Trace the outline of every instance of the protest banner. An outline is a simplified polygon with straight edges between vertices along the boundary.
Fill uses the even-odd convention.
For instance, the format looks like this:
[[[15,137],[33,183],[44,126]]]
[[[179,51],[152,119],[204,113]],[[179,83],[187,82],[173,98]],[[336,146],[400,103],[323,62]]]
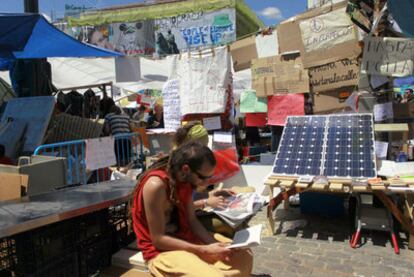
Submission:
[[[286,121],[287,116],[300,115],[304,115],[304,104],[305,100],[304,94],[287,94],[289,95],[274,96],[268,97],[268,125],[284,126]]]
[[[252,61],[252,66],[251,70],[252,78],[252,88],[255,90],[258,97],[263,97],[277,94],[300,93],[309,92],[309,78],[307,70],[303,69],[300,57],[292,60],[286,60],[281,56],[275,56],[266,58],[256,59]]]
[[[227,96],[226,90],[228,90],[230,66],[230,55],[225,46],[206,50],[202,52],[194,52],[187,55],[176,55],[168,57],[171,59],[170,79],[179,79],[180,108],[182,115],[193,114],[202,114],[221,113],[225,112]]]
[[[364,49],[361,72],[363,73],[377,75],[384,75],[398,77],[402,77],[412,75],[414,74],[413,68],[414,56],[414,39],[383,37],[366,37],[364,40]]]
[[[246,113],[245,117],[246,119],[246,127],[264,127],[266,126],[267,114],[265,113]]]
[[[320,92],[327,91],[343,87],[350,86],[356,86],[358,83],[359,71],[359,67],[356,59],[346,59],[316,67],[309,68],[309,73],[312,92]]]
[[[162,92],[163,101],[164,119],[164,123],[165,129],[170,130],[176,130],[181,127],[181,113],[180,108],[179,85],[179,81],[176,79],[171,79],[164,84]]]

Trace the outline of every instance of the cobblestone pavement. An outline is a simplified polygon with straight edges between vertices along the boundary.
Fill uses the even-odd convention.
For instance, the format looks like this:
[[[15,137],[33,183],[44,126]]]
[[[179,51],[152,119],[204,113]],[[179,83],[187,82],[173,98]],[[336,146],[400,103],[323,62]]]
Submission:
[[[276,235],[270,235],[267,229],[266,207],[251,220],[250,225],[262,223],[266,226],[263,231],[261,246],[253,248],[254,256],[254,276],[333,276],[337,277],[352,276],[414,276],[414,252],[407,248],[408,242],[404,232],[399,235],[400,255],[395,255],[388,234],[380,232],[368,232],[363,234],[363,239],[366,238],[365,244],[356,249],[352,249],[349,244],[349,237],[352,231],[350,220],[347,216],[339,218],[325,218],[321,216],[306,216],[301,214],[299,208],[290,208],[286,210],[281,206],[275,211],[276,225]]]

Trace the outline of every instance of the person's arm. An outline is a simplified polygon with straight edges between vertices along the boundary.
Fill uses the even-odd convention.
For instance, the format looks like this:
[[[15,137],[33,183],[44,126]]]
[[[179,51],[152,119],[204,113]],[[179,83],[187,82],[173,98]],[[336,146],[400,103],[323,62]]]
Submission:
[[[202,256],[213,256],[224,260],[230,252],[229,249],[224,248],[221,244],[217,243],[206,245],[201,245],[193,244],[183,240],[169,236],[165,234],[165,216],[163,206],[159,203],[163,203],[167,200],[167,196],[164,182],[160,179],[156,177],[150,177],[148,180],[143,189],[143,198],[145,211],[152,242],[157,249],[164,250],[183,250]],[[206,230],[200,232],[203,240],[204,238]]]
[[[196,216],[194,206],[192,202],[189,202],[187,205],[188,222],[189,222],[192,232],[198,236],[204,243],[209,244],[217,242],[213,237],[205,228],[200,222]]]

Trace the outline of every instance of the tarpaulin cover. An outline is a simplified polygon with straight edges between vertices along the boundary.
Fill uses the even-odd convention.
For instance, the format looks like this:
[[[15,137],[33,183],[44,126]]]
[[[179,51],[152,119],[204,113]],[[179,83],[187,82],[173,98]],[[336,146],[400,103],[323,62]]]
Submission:
[[[45,19],[42,15],[36,14],[0,14],[0,58],[5,59],[25,59],[36,58],[59,57],[107,57],[122,56],[122,54],[115,52],[103,49],[87,44],[78,41],[57,29]]]

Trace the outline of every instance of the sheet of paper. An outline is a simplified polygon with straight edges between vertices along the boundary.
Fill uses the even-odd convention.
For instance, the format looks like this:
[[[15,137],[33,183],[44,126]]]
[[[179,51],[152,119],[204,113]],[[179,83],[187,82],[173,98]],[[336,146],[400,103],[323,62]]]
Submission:
[[[175,55],[171,57],[170,79],[179,79],[180,106],[182,115],[206,113],[224,113],[227,97],[226,91],[230,82],[229,74],[231,66],[230,59],[230,55],[226,47],[219,47],[212,50],[208,49],[202,52],[195,52],[183,55]]]
[[[267,114],[265,113],[246,113],[245,118],[247,127],[262,127],[266,126],[267,120]]]
[[[376,157],[380,159],[386,159],[388,150],[388,142],[376,141],[375,140],[375,145]]]
[[[217,130],[221,129],[221,120],[220,116],[215,116],[213,117],[203,118],[203,126],[208,130]]]
[[[250,247],[257,246],[261,244],[261,240],[262,224],[259,224],[239,231],[237,231],[233,238],[232,244],[226,247],[229,248],[237,248]]]
[[[240,112],[243,113],[263,113],[267,112],[267,98],[263,97],[261,98],[256,96],[256,92],[253,90],[249,90],[247,91],[243,91],[240,97]]]
[[[382,160],[378,161],[378,167],[377,174],[380,176],[390,177],[394,177],[395,175],[394,167],[395,163],[394,161],[385,160]]]
[[[388,102],[388,103],[374,105],[374,115],[375,121],[382,121],[393,118],[393,104],[392,102]]]
[[[279,53],[279,47],[278,42],[277,31],[275,30],[274,29],[271,35],[266,35],[264,36],[260,34],[256,36],[256,46],[258,57],[259,58],[263,58],[278,55]]]
[[[273,96],[268,97],[268,125],[284,126],[287,118],[287,116],[300,115],[304,115],[304,102],[305,102],[303,94],[287,94],[289,95]]]
[[[213,138],[214,142],[224,143],[228,143],[231,144],[233,136],[231,132],[214,132],[214,136]]]
[[[163,87],[162,93],[163,101],[164,119],[164,123],[165,129],[173,130],[177,130],[181,125],[180,97],[179,92],[179,81],[176,79],[171,79],[166,82]]]
[[[86,153],[85,151],[86,169],[89,170],[94,170],[111,166],[116,164],[116,160],[114,148],[114,137],[101,137],[103,138],[89,139],[86,140]]]

